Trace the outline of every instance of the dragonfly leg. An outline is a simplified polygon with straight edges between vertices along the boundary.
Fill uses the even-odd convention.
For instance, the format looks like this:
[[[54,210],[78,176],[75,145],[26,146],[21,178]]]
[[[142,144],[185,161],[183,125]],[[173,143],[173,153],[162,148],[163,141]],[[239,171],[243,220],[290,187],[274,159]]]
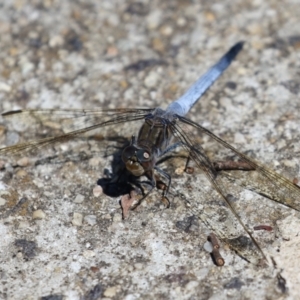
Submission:
[[[189,154],[187,158],[184,170],[187,174],[192,174],[194,173],[194,169],[195,168],[188,166],[191,159],[190,154]]]
[[[156,181],[154,175],[152,175],[152,178],[148,176],[151,179],[147,181],[143,181],[139,183],[141,189],[143,193],[143,196],[139,199],[138,200],[131,208],[131,210],[133,210],[137,208],[141,203],[153,190],[156,185]],[[141,187],[143,183],[146,184],[150,185],[150,190],[146,193],[144,193],[144,191]]]
[[[183,147],[184,149],[184,143],[180,141],[181,142],[177,142],[173,144],[168,147],[162,152],[160,156],[164,157],[157,162],[160,163],[173,157],[175,156],[171,156],[165,157],[164,156],[170,152],[174,151],[176,148]],[[186,153],[185,155],[181,157],[185,158],[188,157],[188,161],[189,159],[190,161],[189,156],[190,155],[186,156]],[[188,162],[186,163],[186,167],[187,169]]]
[[[184,145],[184,143],[180,141],[180,142],[175,143],[171,145],[164,150],[161,155],[162,157],[166,154],[173,151],[174,150],[179,147],[185,146]],[[193,167],[189,167],[188,165],[191,159],[189,154],[187,157],[185,154],[184,158],[188,157],[187,158],[186,164],[184,170],[186,173],[191,174],[194,172],[194,168]],[[158,161],[161,162],[165,159],[169,159],[171,157],[167,157],[162,160]]]
[[[130,193],[125,194],[121,196],[120,203],[122,210],[122,214],[123,220],[127,218],[129,214],[129,210],[133,210],[137,208],[141,203],[151,192],[155,186],[155,183],[149,180],[148,181],[144,181],[136,183],[135,184],[137,189],[132,190]],[[144,189],[141,184],[145,184],[150,185],[151,188],[150,191],[145,194]],[[139,198],[137,197],[141,195],[142,192],[142,197],[138,199]],[[139,192],[136,192],[138,188]]]
[[[182,146],[183,144],[181,141],[179,142],[177,142],[167,147],[160,155],[161,156],[163,156],[168,153],[174,151],[174,149],[175,149]]]

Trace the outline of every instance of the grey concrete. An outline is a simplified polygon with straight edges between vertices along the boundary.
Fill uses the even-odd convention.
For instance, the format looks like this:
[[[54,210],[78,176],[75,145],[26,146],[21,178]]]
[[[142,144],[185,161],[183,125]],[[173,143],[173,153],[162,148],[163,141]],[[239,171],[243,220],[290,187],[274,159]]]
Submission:
[[[126,3],[122,1],[50,1],[5,0],[0,2],[0,111],[24,108],[66,108],[165,107],[180,95],[233,44],[240,40],[246,41],[243,51],[229,69],[192,110],[189,116],[227,141],[266,165],[291,179],[299,177],[299,129],[300,6],[298,0],[282,1],[146,1]],[[260,232],[264,251],[272,253],[278,269],[258,267],[243,260],[224,245],[222,252],[226,262],[223,268],[216,267],[203,247],[208,230],[199,222],[195,222],[188,234],[175,225],[191,215],[185,199],[197,198],[197,188],[202,185],[201,176],[184,174],[174,175],[171,191],[171,207],[167,210],[159,199],[161,193],[155,192],[123,222],[118,198],[107,197],[95,190],[97,179],[103,177],[103,170],[111,167],[111,156],[105,157],[101,141],[86,143],[79,141],[55,146],[55,150],[60,156],[35,166],[33,161],[50,156],[54,149],[42,149],[32,157],[25,155],[16,168],[7,162],[15,158],[3,157],[0,186],[0,201],[2,216],[0,223],[0,299],[38,299],[43,296],[57,295],[57,299],[185,299],[299,299],[299,243],[299,214],[252,195],[243,194],[252,218],[243,221],[248,225],[267,223],[275,208],[283,212],[284,217],[277,221],[275,233]],[[2,145],[26,138],[35,138],[40,132],[28,129],[22,133],[23,125],[17,122],[0,128],[0,141]],[[140,70],[135,69],[124,71],[124,67],[143,59],[154,59],[157,63]],[[180,160],[166,164],[168,171],[180,170],[184,162]],[[121,129],[129,135],[136,134],[138,126],[129,125]],[[28,200],[13,212],[7,214],[23,196]],[[86,153],[88,159],[80,159],[79,151]],[[279,272],[286,283],[278,279]]]

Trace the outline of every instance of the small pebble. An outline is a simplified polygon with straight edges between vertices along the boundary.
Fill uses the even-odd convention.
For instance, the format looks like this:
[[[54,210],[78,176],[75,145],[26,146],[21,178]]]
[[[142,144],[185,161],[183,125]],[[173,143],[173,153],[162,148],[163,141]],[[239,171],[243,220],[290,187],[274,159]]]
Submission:
[[[72,261],[74,262],[71,262],[69,266],[72,271],[76,273],[77,273],[79,272],[81,268],[81,264],[77,261]]]
[[[6,201],[4,198],[0,197],[0,206],[1,206],[5,205]]]
[[[9,196],[12,194],[7,190],[5,190],[6,187],[1,181],[0,186],[0,196],[6,195]]]
[[[156,38],[153,38],[151,42],[151,47],[152,45],[153,49],[159,52],[161,52],[165,51],[165,45],[163,40],[158,37],[154,37]]]
[[[46,215],[43,211],[44,210],[39,209],[33,212],[33,219],[43,219],[47,216]]]
[[[296,165],[295,161],[293,160],[283,160],[282,163],[287,167],[294,168]]]
[[[83,195],[79,194],[78,193],[74,200],[74,203],[78,203],[79,204],[84,202],[84,198],[85,199]]]
[[[93,273],[95,273],[99,272],[99,268],[95,266],[91,266],[90,269]]]
[[[249,24],[246,29],[251,35],[261,35],[262,33],[262,28],[260,24],[258,23],[251,23],[253,24]]]
[[[118,55],[118,48],[114,46],[111,46],[107,48],[107,52],[106,52],[109,57],[114,57]]]
[[[64,44],[64,40],[63,37],[62,37],[58,35],[57,36],[53,36],[49,41],[49,46],[52,48],[59,47],[63,45]]]
[[[175,169],[175,174],[178,175],[182,175],[184,172],[185,168],[186,167],[182,166]]]
[[[4,92],[9,93],[11,90],[11,86],[3,82],[0,82],[0,92]]]
[[[65,189],[64,192],[64,197],[66,198],[70,197],[72,193],[71,192],[69,189]]]
[[[127,89],[129,85],[129,84],[126,80],[122,80],[118,83],[120,83],[120,85],[123,89]]]
[[[207,12],[206,14],[205,12],[205,17],[207,21],[212,22],[214,22],[216,18],[216,16],[211,12]]]
[[[24,167],[28,166],[29,162],[29,158],[28,157],[24,157],[22,158],[17,161],[17,165],[23,167]]]
[[[163,25],[165,26],[162,26],[160,30],[161,34],[165,36],[169,36],[172,35],[173,31],[173,28],[172,27],[168,25]]]
[[[100,157],[94,157],[90,159],[89,160],[88,162],[89,166],[95,167],[98,167],[102,160]]]
[[[153,10],[148,16],[146,20],[147,25],[148,29],[153,30],[157,28],[160,24],[162,20],[163,16],[163,12],[159,10]]]
[[[119,214],[115,214],[113,217],[113,221],[114,223],[118,223],[122,221],[122,216]]]
[[[136,270],[142,270],[144,267],[145,266],[141,263],[135,263],[134,266]]]
[[[103,219],[108,220],[110,220],[112,218],[110,214],[107,214],[103,216]]]
[[[18,227],[20,229],[24,229],[29,227],[30,226],[28,222],[24,221],[20,221]]]
[[[245,144],[246,142],[245,136],[239,132],[236,132],[234,135],[234,143],[237,144]]]
[[[27,62],[23,64],[22,67],[22,71],[21,69],[22,75],[24,75],[25,76],[29,74],[29,73],[35,69],[35,65],[34,64],[30,62]]]
[[[23,178],[27,176],[28,175],[26,171],[22,169],[18,170],[16,173],[16,177],[19,178]]]
[[[75,226],[82,226],[83,219],[83,215],[79,213],[74,213],[73,215],[72,224]]]
[[[117,291],[118,287],[116,286],[112,287],[110,287],[105,290],[104,292],[104,296],[107,297],[111,298],[115,296],[117,293]]]
[[[9,145],[17,144],[19,141],[19,134],[15,132],[9,131],[8,131],[6,135],[6,144]]]
[[[101,186],[96,186],[96,188],[95,186],[93,190],[93,194],[95,197],[99,197],[101,194],[102,196],[103,190]]]
[[[91,250],[86,250],[84,251],[83,252],[83,256],[88,259],[89,258],[91,258],[95,256],[95,252]]]
[[[145,78],[144,83],[147,88],[152,88],[156,87],[159,79],[159,77],[157,73],[152,72]]]
[[[184,27],[187,23],[186,19],[181,17],[177,20],[177,25],[180,27]]]
[[[84,221],[91,226],[92,226],[96,225],[97,221],[96,215],[87,215],[84,217]]]
[[[6,127],[2,125],[0,125],[0,136],[3,136],[6,130]]]

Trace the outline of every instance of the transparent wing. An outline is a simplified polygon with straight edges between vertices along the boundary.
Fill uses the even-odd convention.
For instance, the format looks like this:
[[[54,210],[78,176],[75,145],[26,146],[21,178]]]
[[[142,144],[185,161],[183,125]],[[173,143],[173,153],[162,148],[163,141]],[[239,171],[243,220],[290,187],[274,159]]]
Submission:
[[[192,126],[210,137],[220,145],[231,151],[242,161],[248,164],[254,171],[240,172],[228,172],[226,176],[238,180],[241,185],[272,200],[276,201],[286,206],[294,209],[300,212],[300,190],[299,186],[294,184],[290,180],[267,168],[261,164],[255,161],[246,155],[240,152],[232,146],[221,139],[208,130],[196,123],[186,118],[180,117],[180,121],[184,123]],[[240,174],[244,174],[245,175],[240,177]]]
[[[251,262],[257,262],[266,257],[258,242],[254,237],[252,231],[242,220],[246,219],[248,223],[249,214],[256,213],[252,210],[247,208],[246,203],[239,202],[240,190],[236,188],[236,184],[253,191],[270,199],[299,211],[300,209],[300,188],[287,179],[273,171],[266,168],[249,157],[241,153],[233,147],[209,131],[198,124],[184,117],[178,117],[178,121],[175,125],[171,125],[173,133],[182,143],[189,153],[190,157],[203,172],[210,183],[210,187],[206,188],[205,185],[198,187],[201,191],[198,196],[193,198],[191,202],[192,212],[200,218],[206,225],[210,229],[217,234],[219,238],[246,259]],[[221,153],[228,149],[231,155],[236,157],[251,167],[252,171],[238,171],[218,172],[212,163],[215,158],[207,154],[210,151],[204,151],[191,137],[191,132],[197,136],[208,136],[216,145]],[[238,191],[236,196],[231,198],[231,193]],[[260,221],[259,216],[255,220]]]
[[[17,131],[22,131],[22,136],[27,141],[19,143],[15,145],[6,147],[0,149],[0,154],[14,154],[20,152],[27,151],[59,142],[67,141],[83,135],[105,127],[114,127],[119,124],[142,120],[147,115],[153,111],[153,109],[109,109],[105,110],[101,109],[89,110],[21,110],[4,113],[2,115],[9,124]],[[34,140],[28,141],[28,138],[34,136]],[[117,133],[118,129],[114,131]]]

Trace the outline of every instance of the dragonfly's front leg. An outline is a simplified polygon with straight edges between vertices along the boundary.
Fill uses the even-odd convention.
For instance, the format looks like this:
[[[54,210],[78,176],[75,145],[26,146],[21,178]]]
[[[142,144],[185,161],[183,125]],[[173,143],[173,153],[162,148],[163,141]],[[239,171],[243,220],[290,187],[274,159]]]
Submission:
[[[170,202],[166,195],[168,194],[169,188],[171,184],[171,176],[167,173],[157,167],[154,167],[155,170],[167,179],[167,185],[162,181],[158,175],[154,174],[154,170],[149,171],[145,174],[150,180],[139,182],[139,190],[142,191],[142,197],[138,198],[138,192],[134,190],[128,194],[124,194],[121,198],[120,203],[122,208],[124,220],[128,216],[129,210],[133,210],[137,208],[141,203],[152,191],[156,187],[162,191],[162,201],[168,209],[170,206]],[[143,184],[146,184],[150,186],[150,190],[145,193],[142,187]]]
[[[163,157],[168,153],[174,151],[176,148],[183,147],[184,143],[180,141],[180,142],[175,143],[166,148],[161,155],[161,157]],[[191,159],[190,156],[190,152],[187,156],[187,159],[186,164],[184,170],[186,173],[191,174],[193,173],[194,169],[193,167],[189,167],[188,165]],[[170,157],[166,158],[169,159],[169,158]]]
[[[132,194],[128,195],[124,195],[121,199],[121,205],[123,209],[123,217],[126,217],[129,209],[133,210],[137,208],[146,197],[151,193],[154,188],[155,187],[163,191],[162,194],[162,201],[166,206],[168,209],[170,206],[170,202],[167,196],[171,182],[171,177],[170,175],[159,168],[158,167],[154,167],[155,170],[160,174],[167,179],[167,184],[164,183],[153,171],[147,174],[144,174],[151,180],[147,181],[140,182],[140,184],[145,184],[150,185],[150,189],[147,193],[143,193],[143,196],[139,199],[137,199],[137,193]]]
[[[193,174],[194,172],[194,168],[189,166],[190,160],[191,162],[190,153],[187,158],[185,166],[184,171],[185,172],[188,174]]]

